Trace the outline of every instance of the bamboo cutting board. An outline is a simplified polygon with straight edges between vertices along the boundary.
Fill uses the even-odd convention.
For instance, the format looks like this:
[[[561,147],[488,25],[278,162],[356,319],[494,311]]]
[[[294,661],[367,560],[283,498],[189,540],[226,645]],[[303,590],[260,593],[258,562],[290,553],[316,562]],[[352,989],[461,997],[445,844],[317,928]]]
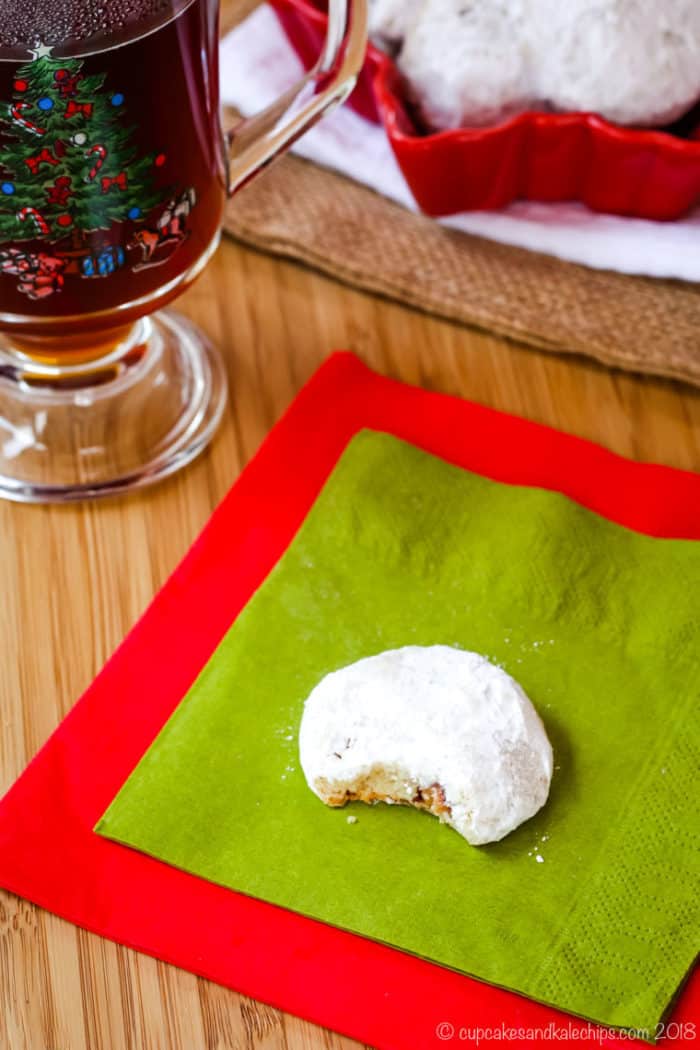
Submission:
[[[348,288],[303,268],[225,241],[202,279],[181,299],[179,307],[205,329],[225,354],[231,386],[229,409],[212,448],[185,472],[132,498],[82,506],[47,508],[0,504],[0,793],[12,783],[142,612],[279,415],[332,348],[351,348],[378,371],[433,389],[470,398],[598,441],[622,454],[700,471],[700,393],[679,384],[613,372],[583,359],[524,349],[502,339],[448,323]],[[333,1050],[347,1050],[356,1044],[147,957],[102,940],[5,893],[0,893],[0,1050]]]

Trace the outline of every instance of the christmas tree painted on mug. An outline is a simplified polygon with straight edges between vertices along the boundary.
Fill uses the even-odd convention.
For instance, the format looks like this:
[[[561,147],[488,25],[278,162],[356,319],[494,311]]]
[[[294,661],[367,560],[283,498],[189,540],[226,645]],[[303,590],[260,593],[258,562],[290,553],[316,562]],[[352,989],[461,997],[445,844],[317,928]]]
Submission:
[[[47,250],[0,249],[0,272],[21,276],[20,290],[37,299],[61,290],[66,276],[105,277],[125,264],[128,248],[134,248],[142,265],[147,264],[157,245],[166,244],[173,250],[186,234],[183,220],[195,202],[192,190],[164,202],[163,191],[154,186],[155,173],[167,160],[162,152],[139,157],[134,142],[135,127],[125,124],[125,94],[107,89],[104,74],[84,74],[82,60],[52,58],[51,48],[39,47],[32,52],[34,58],[15,73],[12,99],[0,115],[3,144],[0,154],[0,240],[7,242],[45,242]],[[118,223],[145,224],[150,219],[154,230],[138,233],[124,246],[120,236],[107,239],[97,255],[92,254],[96,232],[113,230]],[[180,211],[176,230],[171,230],[175,207]],[[159,208],[161,215],[152,221]]]

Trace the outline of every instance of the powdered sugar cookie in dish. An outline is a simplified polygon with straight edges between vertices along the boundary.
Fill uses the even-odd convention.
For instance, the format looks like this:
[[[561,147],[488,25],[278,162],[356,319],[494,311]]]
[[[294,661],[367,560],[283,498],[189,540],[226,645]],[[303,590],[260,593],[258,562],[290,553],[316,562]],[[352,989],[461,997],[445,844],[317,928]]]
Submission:
[[[512,114],[537,107],[537,84],[532,72],[532,53],[526,1],[486,0],[465,3],[460,0],[425,0],[419,6],[414,18],[405,28],[404,41],[397,61],[421,114],[430,127],[440,129],[495,124]]]
[[[411,23],[416,14],[422,6],[423,0],[369,0],[368,21],[369,34],[376,44],[391,53],[396,50],[404,38],[407,28]]]
[[[426,647],[408,646],[365,658],[326,676],[306,699],[299,735],[301,765],[310,789],[329,806],[341,806],[352,800],[406,804],[432,812],[475,846],[498,841],[535,814],[547,801],[553,766],[552,749],[536,709],[516,681],[481,655],[441,645]]]
[[[596,112],[619,124],[658,127],[672,122],[688,111],[700,96],[700,3],[696,0],[606,0],[535,0],[540,39],[547,42],[547,55],[541,54],[540,88],[556,110]]]
[[[380,45],[387,36],[394,42],[399,32],[404,37],[396,61],[427,124],[434,129],[481,126],[495,123],[524,110],[548,110],[596,113],[621,125],[662,126],[688,112],[700,97],[700,3],[696,0],[534,0],[417,0],[403,8],[389,0],[375,0],[375,38]]]

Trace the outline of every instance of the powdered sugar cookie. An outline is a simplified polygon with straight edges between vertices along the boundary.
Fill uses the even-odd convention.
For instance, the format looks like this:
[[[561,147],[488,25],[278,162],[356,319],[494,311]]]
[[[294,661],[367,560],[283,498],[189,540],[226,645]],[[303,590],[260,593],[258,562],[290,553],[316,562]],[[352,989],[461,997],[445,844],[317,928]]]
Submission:
[[[662,126],[685,114],[700,98],[700,4],[695,0],[510,0],[418,0],[403,6],[388,0],[375,0],[378,37],[387,32],[402,39],[397,61],[413,97],[427,124],[435,129],[492,125],[518,112],[533,109],[594,112],[622,125]]]
[[[424,0],[369,0],[368,23],[369,33],[372,39],[377,45],[391,53],[395,51],[402,41],[416,13],[422,6]]]
[[[438,129],[495,124],[513,113],[537,107],[537,84],[533,75],[527,0],[423,0],[405,31],[404,41],[398,58],[398,65],[427,124]]]
[[[431,811],[475,846],[499,840],[536,813],[547,799],[552,774],[552,749],[538,714],[520,686],[507,673],[476,653],[439,645],[391,650],[359,661],[326,676],[306,700],[299,736],[301,766],[311,790],[329,806],[341,806],[352,800],[406,804]]]
[[[688,110],[700,96],[700,3],[694,0],[582,0],[536,0],[539,38],[547,43],[547,53],[541,55],[541,88],[556,110],[596,112],[622,125],[662,126],[678,118]]]

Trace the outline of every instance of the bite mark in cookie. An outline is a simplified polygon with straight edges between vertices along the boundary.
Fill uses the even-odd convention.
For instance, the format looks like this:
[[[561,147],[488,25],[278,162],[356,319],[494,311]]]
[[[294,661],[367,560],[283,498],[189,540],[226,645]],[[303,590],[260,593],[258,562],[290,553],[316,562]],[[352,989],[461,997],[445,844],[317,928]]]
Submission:
[[[339,807],[350,801],[407,805],[430,812],[455,829],[473,845],[497,841],[535,813],[546,802],[552,773],[552,750],[539,717],[522,689],[507,673],[478,654],[443,646],[419,647],[412,646],[372,656],[326,676],[307,698],[300,731],[300,762],[310,787],[328,806]]]

